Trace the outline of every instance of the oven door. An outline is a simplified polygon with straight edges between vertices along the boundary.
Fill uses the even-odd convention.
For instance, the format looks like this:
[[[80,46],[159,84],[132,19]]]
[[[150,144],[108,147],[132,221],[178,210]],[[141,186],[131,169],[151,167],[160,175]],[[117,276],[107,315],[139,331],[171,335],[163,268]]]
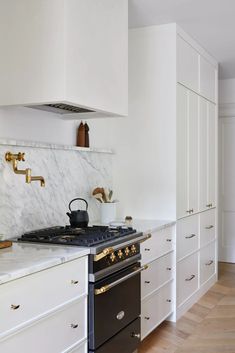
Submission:
[[[140,273],[145,267],[141,268],[138,262],[126,269],[97,282],[95,284],[91,283],[89,285],[89,349],[94,350],[99,347],[105,342],[137,318],[140,314]]]

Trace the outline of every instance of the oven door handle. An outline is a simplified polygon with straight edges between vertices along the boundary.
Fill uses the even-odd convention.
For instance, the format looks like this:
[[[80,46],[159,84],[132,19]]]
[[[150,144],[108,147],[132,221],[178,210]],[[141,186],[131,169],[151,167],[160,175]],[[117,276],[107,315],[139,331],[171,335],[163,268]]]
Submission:
[[[118,245],[113,247],[105,248],[101,253],[94,255],[94,261],[96,262],[101,260],[101,259],[114,252],[115,250],[120,248],[120,244]],[[123,245],[123,246],[127,246],[129,244],[137,243],[141,243],[151,238],[151,234],[146,234],[134,240],[130,240],[127,244],[126,241]]]
[[[148,269],[148,265],[144,265],[133,272],[113,282],[109,284],[105,285],[98,289],[95,289],[95,295],[99,295],[104,293],[111,289],[112,288],[127,280],[141,272],[147,269]]]

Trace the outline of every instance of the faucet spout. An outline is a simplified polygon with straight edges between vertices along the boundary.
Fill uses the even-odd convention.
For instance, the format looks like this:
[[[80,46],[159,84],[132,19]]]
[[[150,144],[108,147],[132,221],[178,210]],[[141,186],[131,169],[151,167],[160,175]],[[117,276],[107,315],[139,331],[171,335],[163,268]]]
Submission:
[[[31,183],[33,181],[40,181],[41,187],[45,187],[45,179],[41,176],[32,176],[31,173],[31,169],[27,169],[26,179],[26,183]]]

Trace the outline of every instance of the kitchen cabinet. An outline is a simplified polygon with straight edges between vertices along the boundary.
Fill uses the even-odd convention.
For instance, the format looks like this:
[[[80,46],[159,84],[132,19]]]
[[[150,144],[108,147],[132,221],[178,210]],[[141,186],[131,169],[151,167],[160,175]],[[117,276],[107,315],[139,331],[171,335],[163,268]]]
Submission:
[[[88,266],[87,257],[83,257],[65,263],[0,285],[0,291],[2,320],[0,326],[0,352],[18,353],[20,347],[24,347],[24,353],[39,352],[71,352],[73,347],[77,347],[78,352],[85,352],[86,341],[87,337],[87,318]],[[34,342],[38,342],[37,346]]]
[[[188,215],[192,213],[198,212],[198,172],[199,168],[198,149],[199,114],[199,99],[198,95],[181,85],[178,85],[177,92],[177,117],[178,147],[177,151],[178,175],[178,218]]]
[[[13,106],[17,105],[35,107],[44,110],[57,112],[67,119],[71,118],[127,116],[128,84],[128,2],[124,0],[101,0],[97,1],[89,0],[56,0],[20,1],[14,0],[9,2],[2,2],[0,14],[0,41],[2,52],[0,60],[0,74],[1,78],[0,93],[0,106]]]
[[[123,161],[128,153],[128,160],[133,160],[132,167],[127,177],[123,175],[122,186],[132,180],[133,194],[129,187],[123,190],[120,196],[123,203],[130,204],[126,198],[136,200],[136,189],[139,196],[145,204],[136,202],[132,207],[133,216],[156,219],[177,219],[176,236],[176,254],[174,262],[176,269],[176,299],[173,304],[174,310],[173,320],[178,318],[186,311],[215,283],[217,276],[217,268],[206,281],[200,279],[200,262],[202,249],[212,241],[215,241],[215,259],[217,250],[217,212],[216,208],[217,188],[217,83],[218,63],[200,45],[191,38],[179,26],[172,24],[134,29],[130,29],[129,42],[129,58],[130,66],[129,93],[130,101],[129,108],[130,122],[135,119],[136,125],[132,136],[123,136],[123,144],[130,140],[134,147],[132,154],[127,151],[121,151],[118,157],[121,169]],[[143,260],[147,259],[146,242],[143,246]],[[150,248],[149,253],[157,255],[157,251]],[[147,294],[145,287],[142,291],[147,299]],[[147,183],[142,183],[144,177]],[[156,261],[151,255],[151,261]],[[141,140],[137,139],[141,133]],[[145,157],[148,150],[148,158]],[[204,229],[211,226],[214,228]]]
[[[143,339],[173,312],[174,304],[174,291],[173,287],[174,275],[174,259],[175,237],[175,226],[167,226],[165,228],[151,232],[151,238],[143,243],[141,246],[141,253],[142,257],[141,261],[141,265],[147,265],[147,269],[141,273],[141,339]]]

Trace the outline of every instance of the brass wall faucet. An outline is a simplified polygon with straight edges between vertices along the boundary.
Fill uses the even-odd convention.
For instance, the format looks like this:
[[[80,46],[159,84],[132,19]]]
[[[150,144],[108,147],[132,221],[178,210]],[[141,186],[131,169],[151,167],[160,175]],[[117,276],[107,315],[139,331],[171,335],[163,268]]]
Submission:
[[[5,160],[8,162],[12,162],[13,168],[14,173],[16,174],[25,175],[26,177],[26,183],[30,183],[33,181],[40,181],[41,187],[44,187],[45,185],[45,181],[43,177],[41,176],[32,176],[31,174],[32,172],[30,168],[25,168],[27,169],[23,170],[18,169],[18,162],[21,161],[25,162],[25,153],[22,153],[20,152],[16,154],[10,153],[12,152],[7,152],[5,155]]]

